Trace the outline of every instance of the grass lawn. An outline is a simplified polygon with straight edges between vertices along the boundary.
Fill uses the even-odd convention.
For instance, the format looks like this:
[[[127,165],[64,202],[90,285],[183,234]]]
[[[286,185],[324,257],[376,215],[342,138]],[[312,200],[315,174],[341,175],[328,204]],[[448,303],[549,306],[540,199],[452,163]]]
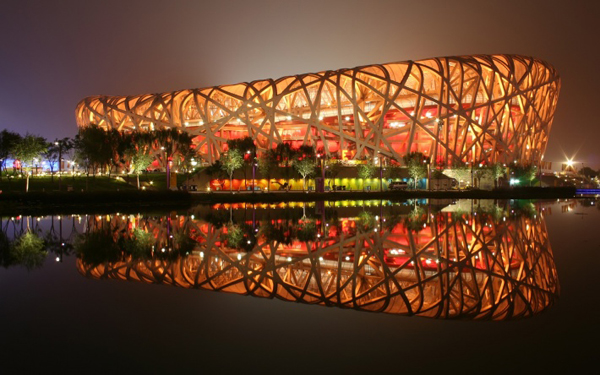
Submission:
[[[68,188],[78,192],[85,191],[95,192],[108,191],[124,191],[137,189],[137,184],[135,175],[130,176],[109,177],[105,176],[88,177],[82,176],[63,176],[62,181],[62,191],[67,191]],[[53,182],[50,176],[33,177],[29,178],[29,192],[51,192],[59,190],[59,179],[55,176]],[[166,189],[166,173],[149,173],[149,175],[140,175],[140,183],[149,190],[162,190]],[[3,192],[25,192],[26,178],[11,178],[10,180],[4,175],[0,181],[0,190]]]

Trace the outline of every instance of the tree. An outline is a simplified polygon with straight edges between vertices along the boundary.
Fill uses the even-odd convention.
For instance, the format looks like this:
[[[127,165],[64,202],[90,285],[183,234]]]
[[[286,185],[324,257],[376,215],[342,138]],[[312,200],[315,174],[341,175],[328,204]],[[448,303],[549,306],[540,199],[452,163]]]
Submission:
[[[303,190],[306,190],[306,177],[311,176],[315,174],[317,168],[315,151],[313,147],[309,145],[301,145],[295,152],[295,156],[292,164],[294,168],[303,178]]]
[[[227,231],[225,237],[226,242],[228,247],[233,248],[239,248],[243,246],[244,234],[242,228],[238,225],[231,223],[227,227]]]
[[[584,176],[589,179],[593,179],[594,177],[598,176],[598,172],[594,171],[592,168],[588,167],[584,167],[579,170],[579,174],[583,175]]]
[[[269,182],[269,189],[270,187],[271,174],[274,169],[278,167],[277,157],[275,152],[272,148],[263,153],[260,157],[258,161],[258,170],[262,176],[266,176]]]
[[[328,159],[324,161],[325,169],[325,178],[330,179],[329,185],[330,184],[331,186],[331,179],[334,179],[340,172],[342,167],[342,163],[339,160],[335,159]]]
[[[38,158],[46,149],[48,145],[45,138],[27,133],[20,141],[15,143],[11,152],[14,157],[22,162],[26,163],[27,165],[32,166],[34,162],[34,159]]]
[[[238,169],[242,167],[244,162],[243,157],[240,151],[235,149],[233,150],[229,150],[226,154],[222,159],[222,169],[228,174],[230,182],[230,191],[233,192],[232,187],[232,181],[233,173]]]
[[[187,148],[182,148],[179,152],[181,157],[181,161],[179,163],[179,168],[184,172],[186,180],[186,184],[189,185],[189,180],[190,176],[198,172],[200,167],[198,167],[198,160],[202,160],[202,157],[198,151],[195,147],[191,146]]]
[[[491,168],[480,164],[478,165],[473,167],[473,176],[477,179],[477,183],[479,189],[481,185],[481,178],[492,174]]]
[[[75,139],[75,146],[77,159],[79,160],[81,165],[85,165],[87,168],[89,177],[89,168],[91,168],[94,178],[97,169],[107,166],[111,163],[113,155],[113,148],[109,134],[105,130],[94,124],[80,129]]]
[[[371,161],[367,161],[367,163],[365,164],[360,164],[358,167],[357,174],[358,172],[358,177],[362,179],[363,191],[364,189],[364,180],[372,178],[374,176],[376,167]]]
[[[427,220],[427,214],[425,210],[420,207],[415,205],[413,209],[409,214],[404,220],[404,224],[405,228],[409,230],[414,232],[418,232],[424,229],[424,225]]]
[[[0,181],[2,177],[2,171],[6,169],[5,164],[8,157],[12,156],[12,152],[16,144],[20,142],[22,137],[17,133],[13,132],[3,129],[0,133]]]
[[[296,153],[296,150],[293,149],[289,143],[279,143],[274,150],[274,153],[276,157],[277,162],[279,163],[283,162],[285,169],[287,183],[289,186],[289,178],[290,164]]]
[[[186,154],[187,150],[193,146],[193,138],[188,132],[182,132],[178,129],[174,128],[165,128],[149,133],[152,137],[152,143],[154,143],[156,147],[163,149],[165,153],[164,163],[166,166],[170,157],[174,162],[177,159],[182,159],[184,154]]]
[[[223,188],[224,183],[223,178],[228,176],[227,175],[220,160],[218,160],[209,166],[204,170],[207,175],[212,178],[215,178],[221,187],[222,190]]]
[[[116,262],[122,259],[123,253],[121,248],[114,238],[114,234],[110,228],[104,228],[104,227],[97,230],[81,234],[74,238],[74,246],[77,256],[81,260],[83,264],[92,266],[94,267],[106,262]]]
[[[140,181],[139,177],[142,171],[145,171],[148,166],[155,159],[149,155],[142,149],[138,149],[131,158],[131,170],[136,174],[137,184],[137,189],[140,190]]]
[[[242,138],[228,139],[227,143],[229,151],[234,149],[239,151],[243,155],[244,161],[244,179],[247,180],[247,166],[251,166],[255,162],[256,150],[256,146],[252,137],[248,136]]]
[[[40,238],[37,234],[30,231],[28,231],[13,242],[11,251],[13,259],[19,264],[23,265],[29,270],[41,267],[47,254],[45,247],[44,240]]]
[[[367,211],[363,211],[358,214],[357,228],[362,232],[368,232],[375,228],[377,224],[377,222],[374,216],[371,212]]]
[[[300,158],[300,160],[293,160],[293,166],[296,170],[303,178],[303,190],[306,190],[306,178],[315,174],[316,168],[316,163],[314,160],[307,158]]]
[[[317,236],[317,227],[315,221],[309,219],[304,221],[298,225],[297,233],[296,234],[299,241],[306,242],[311,242],[316,240]]]
[[[427,162],[430,159],[423,154],[419,152],[412,152],[403,156],[403,160],[405,164],[408,169],[409,176],[414,180],[414,187],[416,190],[418,178],[419,179],[426,176],[427,170]]]
[[[150,233],[143,230],[139,228],[134,228],[129,238],[126,238],[121,242],[121,246],[125,253],[131,254],[133,260],[146,259],[151,259],[152,247],[155,243],[154,236]]]
[[[123,169],[128,160],[127,161],[127,156],[131,155],[131,149],[135,148],[134,143],[133,134],[129,133],[121,132],[115,129],[110,129],[107,133],[107,138],[108,138],[111,156],[108,165],[107,163],[108,176],[110,177],[113,166],[118,171],[119,169]]]
[[[510,174],[511,178],[518,181],[517,184],[521,183],[525,183],[531,186],[531,182],[535,179],[537,171],[537,167],[535,165],[513,164],[510,168]]]
[[[456,178],[458,179],[459,183],[459,187],[461,186],[463,181],[470,181],[471,170],[467,164],[459,161],[457,161],[453,163],[452,170]]]
[[[21,140],[14,145],[11,154],[17,159],[21,160],[22,164],[24,162],[31,166],[34,164],[34,160],[38,158],[47,149],[47,143],[45,138],[27,133]],[[28,172],[26,175],[27,182],[26,183],[25,191],[28,192],[29,186],[29,179],[30,175]],[[23,167],[21,165],[21,173]]]
[[[494,180],[495,188],[499,187],[498,186],[498,180],[505,175],[506,168],[500,163],[494,163],[490,168],[491,174]]]
[[[73,147],[73,139],[66,137],[61,139],[55,139],[55,142],[48,143],[46,151],[43,153],[45,158],[49,163],[51,174],[51,178],[53,183],[54,172],[54,168],[55,164],[60,164],[63,155],[70,151]]]

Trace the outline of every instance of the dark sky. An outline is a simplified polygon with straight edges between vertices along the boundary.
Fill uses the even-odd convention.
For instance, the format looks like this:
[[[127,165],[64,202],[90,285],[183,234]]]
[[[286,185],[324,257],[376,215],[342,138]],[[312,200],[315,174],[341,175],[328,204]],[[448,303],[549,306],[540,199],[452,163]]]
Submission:
[[[130,0],[126,1],[50,1],[0,0],[0,128],[43,135],[49,139],[75,135],[74,108],[79,100],[89,95],[131,95],[242,82],[302,73],[440,56],[504,53],[534,56],[554,64],[562,78],[562,88],[545,160],[559,162],[568,157],[593,168],[600,168],[600,121],[592,116],[600,102],[600,50],[597,45],[599,33],[596,22],[600,14],[600,3],[595,1],[445,1],[193,1]]]

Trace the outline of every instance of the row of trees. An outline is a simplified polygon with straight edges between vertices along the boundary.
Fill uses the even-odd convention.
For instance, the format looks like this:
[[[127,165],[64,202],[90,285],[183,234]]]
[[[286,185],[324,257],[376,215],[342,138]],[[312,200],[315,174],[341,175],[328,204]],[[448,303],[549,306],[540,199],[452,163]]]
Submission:
[[[139,189],[139,176],[141,172],[147,170],[148,166],[156,159],[162,160],[163,164],[171,162],[183,171],[187,173],[194,169],[194,160],[201,157],[192,145],[192,136],[186,132],[182,132],[176,129],[163,129],[151,132],[134,131],[125,133],[112,129],[107,131],[97,126],[94,125],[81,129],[74,142],[75,148],[75,158],[82,167],[94,174],[98,170],[104,170],[109,175],[118,170],[126,171],[137,175],[137,184]]]
[[[256,151],[256,146],[251,137],[243,137],[245,138],[230,140],[227,142],[228,148],[221,158],[206,169],[206,173],[216,178],[228,177],[230,182],[230,190],[232,190],[233,182],[232,184],[234,171],[244,168],[245,177],[247,177],[246,173],[249,166],[253,172],[257,170],[264,176],[270,180],[273,172],[281,166],[284,167],[285,176],[288,181],[280,187],[287,190],[289,186],[290,173],[291,167],[303,178],[303,188],[306,189],[306,179],[317,174],[319,167],[317,160],[317,153],[312,146],[305,145],[295,148],[287,143],[280,143],[274,148],[268,150],[258,158]],[[336,168],[331,168],[330,175]]]
[[[289,186],[290,172],[294,169],[303,179],[303,189],[306,190],[306,179],[313,176],[319,176],[322,172],[321,167],[325,168],[325,178],[334,178],[339,172],[342,164],[337,160],[332,158],[322,160],[320,165],[319,159],[324,153],[315,150],[312,146],[304,145],[294,149],[289,143],[279,143],[275,148],[267,150],[260,157],[256,157],[256,146],[250,137],[227,141],[229,150],[206,170],[208,174],[217,178],[225,177],[229,178],[231,191],[234,172],[244,167],[245,180],[248,167],[257,168],[259,172],[270,180],[272,173],[281,166],[288,182],[281,187],[285,189]],[[426,177],[439,178],[443,175],[442,169],[430,166],[430,158],[419,152],[410,152],[403,157],[403,168],[397,160],[390,160],[386,167],[382,169],[382,161],[377,157],[373,159],[365,159],[365,163],[358,165],[357,170],[358,177],[364,180],[375,177],[378,167],[380,171],[380,178],[400,178],[403,174],[402,169],[406,169],[416,189],[418,180]],[[499,162],[492,165],[461,163],[454,163],[451,168],[457,179],[464,181],[476,181],[479,186],[482,178],[491,178],[497,188],[499,179],[507,175],[507,167]],[[535,166],[529,165],[513,164],[508,167],[511,178],[529,184],[535,179],[538,170]]]
[[[27,133],[25,137],[5,129],[0,132],[0,180],[8,167],[5,162],[10,158],[20,161],[19,171],[22,176],[24,167],[32,167],[44,160],[48,160],[52,178],[54,177],[55,165],[59,165],[60,159],[70,153],[72,160],[89,174],[95,175],[97,171],[105,171],[108,175],[119,170],[137,174],[137,184],[139,189],[139,176],[157,157],[164,165],[170,161],[180,169],[187,173],[193,170],[195,166],[195,159],[200,157],[192,146],[192,136],[176,129],[164,129],[151,132],[121,132],[114,129],[105,130],[95,125],[81,129],[73,139],[69,138],[57,139],[49,143],[45,138]]]
[[[45,138],[27,133],[25,136],[4,129],[0,133],[0,181],[7,167],[6,163],[9,157],[20,161],[20,172],[23,173],[23,166],[34,167],[36,159],[40,159],[44,158],[50,160],[58,157],[58,153],[53,143],[47,142]]]

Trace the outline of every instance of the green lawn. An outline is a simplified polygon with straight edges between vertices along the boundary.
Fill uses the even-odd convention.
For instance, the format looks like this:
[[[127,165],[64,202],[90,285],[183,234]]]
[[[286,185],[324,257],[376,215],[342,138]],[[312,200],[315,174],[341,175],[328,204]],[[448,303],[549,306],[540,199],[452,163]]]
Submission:
[[[62,181],[62,191],[66,191],[70,188],[74,191],[111,191],[136,190],[136,180],[135,176],[116,177],[99,176],[86,178],[85,176],[78,176],[74,177],[68,176],[63,176]],[[29,178],[29,191],[34,192],[39,192],[43,191],[50,192],[59,190],[59,179],[55,176],[53,182],[50,176],[34,177]],[[148,186],[148,190],[158,190],[166,188],[166,175],[163,173],[153,173],[146,176],[140,176],[140,184]],[[4,175],[0,181],[0,189],[4,192],[25,192],[26,178],[11,178],[10,180]],[[152,184],[148,183],[152,180]]]

